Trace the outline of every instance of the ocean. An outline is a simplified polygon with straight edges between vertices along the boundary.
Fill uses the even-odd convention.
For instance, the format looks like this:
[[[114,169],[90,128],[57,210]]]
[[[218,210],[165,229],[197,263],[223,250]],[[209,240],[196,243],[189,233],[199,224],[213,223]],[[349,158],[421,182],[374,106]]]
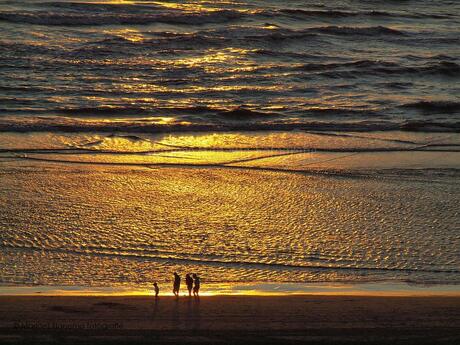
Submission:
[[[205,283],[406,282],[417,284],[460,284],[460,234],[458,205],[460,200],[460,2],[447,0],[399,1],[344,0],[332,1],[223,0],[219,1],[37,1],[0,0],[0,285],[99,286],[149,287],[153,281],[169,282],[173,271],[199,273]]]

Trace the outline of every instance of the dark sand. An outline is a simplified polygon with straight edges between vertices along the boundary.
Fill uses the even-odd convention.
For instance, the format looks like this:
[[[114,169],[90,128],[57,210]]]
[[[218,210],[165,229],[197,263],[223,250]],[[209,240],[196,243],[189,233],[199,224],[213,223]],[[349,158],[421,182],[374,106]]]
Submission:
[[[177,301],[172,297],[162,297],[155,302],[154,298],[140,296],[132,297],[47,297],[43,296],[17,297],[1,296],[0,301],[0,344],[36,343],[51,344],[157,344],[161,343],[176,344],[192,343],[273,344],[307,343],[314,344],[342,343],[391,344],[460,344],[460,297],[361,297],[339,296],[287,296],[283,297],[243,296],[224,296],[202,297],[199,301],[182,297]]]

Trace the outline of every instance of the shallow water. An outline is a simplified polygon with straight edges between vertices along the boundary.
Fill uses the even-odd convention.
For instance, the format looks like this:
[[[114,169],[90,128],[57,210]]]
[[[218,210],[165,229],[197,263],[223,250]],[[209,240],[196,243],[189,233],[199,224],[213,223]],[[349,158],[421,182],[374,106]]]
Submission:
[[[322,1],[32,1],[0,0],[0,284],[27,284],[143,288],[155,280],[166,282],[173,270],[200,272],[205,282],[361,282],[386,280],[441,284],[460,282],[458,209],[460,172],[459,41],[460,7],[456,1],[378,2],[362,0]]]
[[[220,283],[207,283],[200,292],[201,296],[237,295],[254,296],[277,296],[308,295],[375,296],[460,296],[458,285],[453,284],[445,285],[438,284],[430,285],[413,284],[397,282],[347,283],[234,283],[218,282]],[[142,288],[117,286],[113,287],[64,286],[54,286],[32,285],[15,286],[2,285],[0,289],[0,295],[9,296],[15,295],[20,296],[119,296],[132,296],[153,295],[152,286]],[[162,296],[173,296],[170,281],[165,284],[159,284]],[[181,296],[187,296],[187,290],[181,289]]]
[[[326,135],[278,133],[249,135],[244,133],[133,137],[124,135],[105,137],[99,134],[81,136],[80,143],[97,142],[90,152],[80,152],[77,135],[35,134],[3,136],[3,142],[21,143],[20,135],[39,145],[42,151],[5,149],[0,171],[2,183],[0,220],[2,261],[1,276],[2,283],[57,285],[121,286],[148,286],[153,280],[168,281],[172,271],[201,273],[206,282],[357,282],[389,280],[422,283],[459,283],[459,251],[458,204],[460,195],[459,154],[456,150],[436,151],[436,147],[458,145],[458,135],[439,135],[391,133],[371,135],[366,147],[362,135],[342,137],[334,133],[321,144]],[[256,139],[261,143],[276,142],[277,148],[256,149],[250,145]],[[315,141],[318,151],[294,147]],[[241,148],[232,148],[233,139],[238,135]],[[427,147],[426,142],[435,142],[434,147]],[[73,143],[64,150],[63,142]]]

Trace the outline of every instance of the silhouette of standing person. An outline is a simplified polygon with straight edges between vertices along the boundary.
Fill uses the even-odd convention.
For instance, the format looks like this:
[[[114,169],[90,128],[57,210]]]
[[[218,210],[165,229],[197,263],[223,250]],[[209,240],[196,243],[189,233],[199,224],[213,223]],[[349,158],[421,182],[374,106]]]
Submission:
[[[174,279],[173,292],[176,297],[179,297],[180,282],[181,280],[180,276],[176,273],[178,272],[174,272]]]
[[[188,289],[189,297],[191,297],[193,285],[193,280],[191,276],[189,275],[191,274],[186,274],[186,280],[185,278],[187,289]]]
[[[200,278],[196,275],[198,274],[193,274],[194,282],[193,293],[195,297],[199,297],[200,282]]]
[[[154,284],[155,298],[158,298],[159,292],[159,288],[157,282],[154,282]]]

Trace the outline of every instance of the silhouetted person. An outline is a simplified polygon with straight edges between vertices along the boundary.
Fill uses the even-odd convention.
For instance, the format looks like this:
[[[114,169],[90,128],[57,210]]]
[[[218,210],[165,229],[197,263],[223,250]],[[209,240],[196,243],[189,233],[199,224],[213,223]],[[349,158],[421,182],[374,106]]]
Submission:
[[[200,282],[200,278],[196,275],[198,274],[193,274],[194,283],[193,292],[193,293],[195,297],[199,297]]]
[[[155,298],[158,298],[159,292],[159,288],[157,282],[154,282],[154,284]]]
[[[193,284],[193,280],[191,276],[189,275],[191,274],[186,274],[186,280],[185,278],[187,288],[188,290],[188,291],[190,297],[192,293]]]
[[[180,276],[175,272],[174,273],[174,279],[173,292],[176,297],[179,297],[180,282],[181,280]]]

